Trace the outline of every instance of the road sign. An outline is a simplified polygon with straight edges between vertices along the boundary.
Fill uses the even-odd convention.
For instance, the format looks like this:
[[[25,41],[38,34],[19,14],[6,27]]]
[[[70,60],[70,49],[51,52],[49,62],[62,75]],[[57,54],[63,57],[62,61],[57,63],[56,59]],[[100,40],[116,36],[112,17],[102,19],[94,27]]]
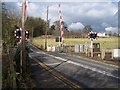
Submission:
[[[92,31],[88,33],[88,37],[90,40],[97,39],[98,38],[97,33],[98,32],[92,32]]]

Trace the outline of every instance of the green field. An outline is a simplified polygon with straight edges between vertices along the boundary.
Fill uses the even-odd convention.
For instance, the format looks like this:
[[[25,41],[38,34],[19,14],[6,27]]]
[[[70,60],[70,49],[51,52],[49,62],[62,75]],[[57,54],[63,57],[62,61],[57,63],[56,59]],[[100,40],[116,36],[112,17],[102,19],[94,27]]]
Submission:
[[[98,38],[98,40],[94,40],[94,42],[99,43],[100,43],[102,49],[103,48],[110,49],[114,49],[119,47],[120,49],[120,44],[118,47],[118,37],[111,37],[107,38]],[[91,41],[89,39],[85,38],[65,38],[65,43],[66,45],[70,45],[85,44],[89,44]],[[40,47],[41,47],[42,44],[43,48],[45,44],[43,43],[45,43],[45,39],[38,38],[34,38],[32,43],[37,46]],[[48,45],[54,45],[55,46],[59,45],[59,43],[54,41],[56,40],[54,39],[48,39]],[[120,37],[119,38],[120,40]]]

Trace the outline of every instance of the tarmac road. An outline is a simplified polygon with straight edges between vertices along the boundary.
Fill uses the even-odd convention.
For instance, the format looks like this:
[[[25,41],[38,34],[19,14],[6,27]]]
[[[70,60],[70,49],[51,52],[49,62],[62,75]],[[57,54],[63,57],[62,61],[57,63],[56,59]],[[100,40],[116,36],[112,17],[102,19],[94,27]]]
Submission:
[[[30,48],[32,52],[31,54],[30,52],[30,56],[34,57],[41,61],[52,68],[56,69],[55,70],[60,72],[68,77],[70,78],[68,79],[74,80],[79,84],[81,83],[89,87],[90,88],[120,88],[118,87],[120,84],[120,79],[119,72],[120,74],[119,67],[117,67],[109,65],[106,64],[93,61],[86,58],[79,57],[71,55],[67,55],[62,53],[50,52],[44,52],[31,45]]]

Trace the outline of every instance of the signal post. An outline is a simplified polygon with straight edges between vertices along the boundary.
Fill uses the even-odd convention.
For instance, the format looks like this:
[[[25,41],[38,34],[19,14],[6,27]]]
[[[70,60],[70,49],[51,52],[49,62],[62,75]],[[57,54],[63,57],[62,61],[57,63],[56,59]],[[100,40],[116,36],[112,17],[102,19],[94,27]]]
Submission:
[[[91,57],[93,57],[93,40],[97,38],[97,33],[96,32],[92,32],[92,31],[88,33],[88,37],[91,41]]]

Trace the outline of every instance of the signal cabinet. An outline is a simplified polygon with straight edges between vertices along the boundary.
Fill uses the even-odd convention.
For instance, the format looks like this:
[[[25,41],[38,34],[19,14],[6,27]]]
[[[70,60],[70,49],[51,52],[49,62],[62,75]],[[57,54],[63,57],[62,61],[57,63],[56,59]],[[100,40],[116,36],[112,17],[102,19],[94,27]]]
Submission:
[[[100,43],[93,43],[93,52],[100,52]]]
[[[61,42],[62,38],[60,37],[56,37],[56,41],[55,39],[56,42]]]

